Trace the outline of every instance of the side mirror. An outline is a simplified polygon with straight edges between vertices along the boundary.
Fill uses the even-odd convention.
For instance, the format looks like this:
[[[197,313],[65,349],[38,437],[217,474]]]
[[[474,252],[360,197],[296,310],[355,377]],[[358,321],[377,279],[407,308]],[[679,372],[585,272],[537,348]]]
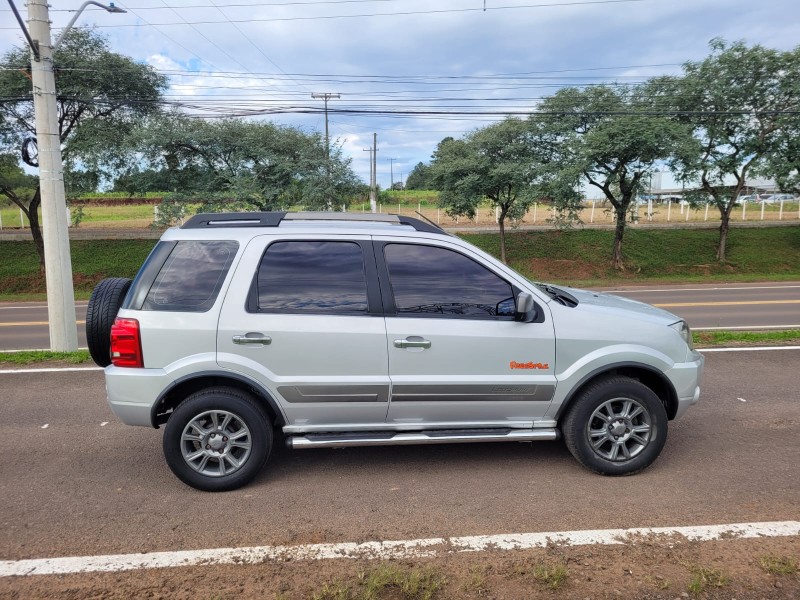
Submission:
[[[536,317],[536,310],[533,297],[531,294],[524,292],[520,292],[517,297],[515,320],[518,321],[528,323],[533,321]]]

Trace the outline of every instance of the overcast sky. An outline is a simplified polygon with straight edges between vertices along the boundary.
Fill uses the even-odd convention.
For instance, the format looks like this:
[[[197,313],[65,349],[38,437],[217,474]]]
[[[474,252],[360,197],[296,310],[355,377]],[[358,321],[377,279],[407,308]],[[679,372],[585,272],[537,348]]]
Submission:
[[[636,82],[651,75],[678,72],[682,62],[707,56],[709,39],[719,37],[788,50],[800,44],[800,3],[796,0],[580,0],[542,3],[538,0],[485,0],[463,0],[129,0],[115,2],[129,13],[113,15],[92,7],[79,18],[78,25],[96,25],[109,39],[111,49],[152,65],[170,76],[169,99],[192,106],[186,110],[208,114],[264,113],[273,110],[321,110],[324,102],[310,98],[312,93],[339,93],[342,98],[330,100],[329,128],[332,141],[339,143],[364,182],[369,179],[368,152],[373,132],[378,136],[378,181],[383,188],[390,186],[390,157],[396,182],[419,161],[427,162],[440,139],[459,135],[503,117],[498,113],[530,111],[539,99],[563,86],[602,82]],[[304,114],[282,113],[256,117],[323,132],[325,123],[322,113]],[[0,54],[23,41],[9,9],[0,5]],[[82,0],[51,0],[53,28],[57,30],[69,20]],[[379,111],[384,114],[347,114],[333,110]],[[399,111],[441,113],[424,115],[395,114]],[[464,116],[465,111],[497,114]],[[22,0],[14,0],[25,17]]]

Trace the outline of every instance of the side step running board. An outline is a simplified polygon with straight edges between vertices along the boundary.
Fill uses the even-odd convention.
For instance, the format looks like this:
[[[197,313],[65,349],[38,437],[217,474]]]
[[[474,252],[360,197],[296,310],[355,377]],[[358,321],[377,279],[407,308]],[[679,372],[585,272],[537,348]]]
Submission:
[[[287,437],[286,443],[289,448],[317,448],[396,445],[435,444],[481,442],[497,442],[550,441],[559,439],[560,431],[552,429],[515,429],[499,430],[495,429],[483,430],[478,429],[464,430],[435,430],[416,432],[325,433],[312,433]]]

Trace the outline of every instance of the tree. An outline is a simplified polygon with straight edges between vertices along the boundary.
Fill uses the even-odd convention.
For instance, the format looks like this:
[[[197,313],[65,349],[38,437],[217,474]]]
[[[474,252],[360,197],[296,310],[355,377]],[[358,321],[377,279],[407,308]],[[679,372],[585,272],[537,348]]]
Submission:
[[[332,197],[336,207],[346,204],[359,189],[360,182],[337,146],[330,146],[330,157],[326,158],[324,138],[317,134],[308,134],[294,127],[235,119],[209,122],[169,113],[153,119],[132,138],[133,146],[141,149],[152,167],[173,176],[188,172],[204,173],[203,177],[195,181],[194,185],[169,199],[179,213],[188,202],[201,204],[201,210],[274,210],[293,205],[301,205],[310,209],[330,208]]]
[[[34,195],[38,193],[38,177],[27,175],[19,165],[17,157],[12,154],[0,154],[0,195],[4,196],[6,200],[12,202],[18,206],[28,205],[31,201]]]
[[[645,180],[657,161],[667,158],[692,141],[688,128],[665,116],[657,115],[658,107],[642,86],[627,87],[603,85],[584,89],[564,88],[541,103],[538,114],[532,115],[530,122],[532,127],[551,137],[551,143],[558,149],[563,176],[567,179],[581,177],[590,185],[599,189],[612,206],[616,220],[612,260],[613,268],[624,271],[622,248],[627,216]]]
[[[695,151],[678,157],[673,163],[681,178],[688,181],[699,179],[702,189],[709,194],[721,217],[717,258],[723,263],[726,259],[726,249],[732,211],[749,178],[757,176],[776,177],[790,188],[793,170],[796,178],[800,98],[800,47],[788,52],[767,49],[759,45],[748,47],[742,41],[731,44],[716,38],[710,42],[711,54],[702,61],[684,63],[682,77],[663,78],[655,83],[661,86],[663,95],[670,97],[682,120],[691,126],[699,144]]]
[[[420,161],[411,171],[406,178],[405,189],[412,190],[426,190],[432,188],[430,166]]]
[[[522,218],[532,203],[545,192],[545,172],[550,163],[548,149],[535,143],[528,128],[522,120],[509,118],[503,121],[474,131],[461,139],[446,138],[439,143],[430,166],[431,180],[435,188],[440,190],[439,203],[451,215],[474,216],[481,202],[487,197],[498,211],[498,219],[500,230],[500,255],[502,261],[506,262],[505,224],[507,218]]]
[[[65,171],[72,174],[74,182],[96,180],[104,169],[118,167],[127,159],[120,150],[120,140],[137,125],[144,116],[158,110],[162,92],[167,86],[166,78],[152,68],[110,50],[106,39],[93,30],[73,29],[67,35],[53,57],[56,84],[59,132]],[[22,157],[30,166],[38,166],[35,156],[35,120],[30,72],[31,67],[29,49],[17,47],[4,54],[0,74],[0,150],[19,152],[24,147]],[[27,215],[40,260],[40,267],[44,267],[43,243],[37,213],[41,199],[38,189],[31,197],[12,199]],[[78,176],[82,171],[95,174]]]

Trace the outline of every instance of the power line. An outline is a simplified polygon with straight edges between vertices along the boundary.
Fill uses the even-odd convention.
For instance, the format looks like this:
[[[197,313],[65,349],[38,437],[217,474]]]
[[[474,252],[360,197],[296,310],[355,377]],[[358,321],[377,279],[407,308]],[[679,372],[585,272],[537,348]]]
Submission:
[[[287,17],[232,19],[228,22],[242,23],[265,22],[280,22],[341,19],[366,18],[393,16],[402,16],[463,13],[525,9],[616,4],[648,2],[653,0],[581,0],[583,1],[507,6],[480,8],[440,9],[431,10],[352,14],[346,15],[330,15]],[[151,26],[173,26],[211,24],[219,24],[227,21],[203,20],[196,21],[172,22],[149,24]],[[95,25],[96,28],[109,28],[140,27],[140,24],[121,24],[117,25]],[[10,27],[0,29],[10,30],[16,28]]]

